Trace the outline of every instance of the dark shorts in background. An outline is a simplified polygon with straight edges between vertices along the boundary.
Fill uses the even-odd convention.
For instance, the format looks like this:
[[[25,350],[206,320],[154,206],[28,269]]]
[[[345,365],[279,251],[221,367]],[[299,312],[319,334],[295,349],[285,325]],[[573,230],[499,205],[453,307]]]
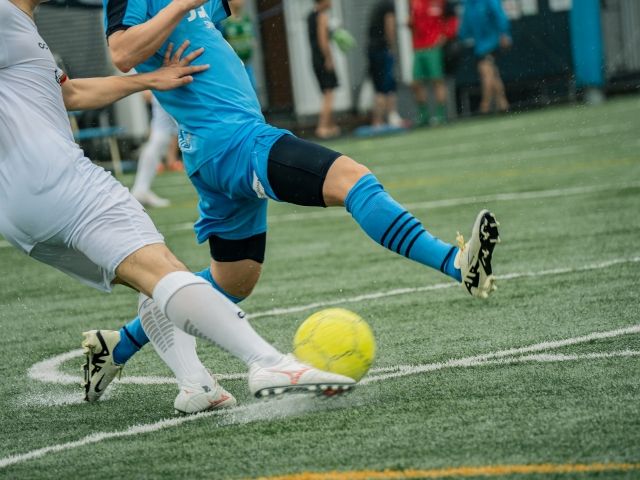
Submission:
[[[373,82],[376,93],[386,94],[395,93],[397,86],[393,71],[394,67],[394,58],[391,52],[387,49],[381,49],[369,48],[369,73]]]
[[[338,87],[338,81],[336,76],[335,71],[331,71],[326,69],[324,59],[318,58],[313,60],[313,69],[321,90],[323,91],[332,90]]]

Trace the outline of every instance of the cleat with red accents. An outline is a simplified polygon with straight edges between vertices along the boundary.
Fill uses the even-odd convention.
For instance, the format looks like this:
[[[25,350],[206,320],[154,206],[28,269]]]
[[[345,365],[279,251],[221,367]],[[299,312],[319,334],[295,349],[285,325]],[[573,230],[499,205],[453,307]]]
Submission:
[[[232,394],[227,391],[213,379],[213,386],[182,386],[179,393],[174,402],[175,414],[193,414],[205,411],[232,407],[237,404],[236,400]]]
[[[283,357],[279,363],[270,367],[264,367],[254,364],[250,367],[249,376],[249,387],[252,394],[259,398],[267,398],[271,396],[278,396],[286,393],[299,392],[297,393],[315,392],[320,395],[327,395],[328,391],[331,396],[341,393],[353,387],[356,382],[351,378],[341,375],[320,370],[300,362],[290,353]]]

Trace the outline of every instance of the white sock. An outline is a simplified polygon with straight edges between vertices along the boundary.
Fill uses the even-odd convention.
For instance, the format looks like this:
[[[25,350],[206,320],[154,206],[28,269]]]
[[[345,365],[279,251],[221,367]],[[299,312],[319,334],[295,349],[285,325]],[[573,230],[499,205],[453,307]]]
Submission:
[[[249,365],[255,363],[264,367],[275,365],[282,359],[282,354],[260,336],[245,318],[245,313],[203,279],[189,272],[173,272],[162,278],[153,291],[153,297],[159,308],[177,327],[189,334],[213,342]]]
[[[149,191],[152,183],[157,173],[157,167],[167,151],[168,146],[171,140],[171,133],[155,129],[151,131],[149,139],[143,147],[138,161],[138,165],[134,185],[131,191],[138,193],[144,193]]]
[[[177,328],[160,310],[155,302],[150,297],[140,294],[139,313],[143,328],[154,348],[163,361],[170,367],[181,387],[205,386],[213,388],[214,382],[206,368],[199,359],[196,352],[196,339]]]

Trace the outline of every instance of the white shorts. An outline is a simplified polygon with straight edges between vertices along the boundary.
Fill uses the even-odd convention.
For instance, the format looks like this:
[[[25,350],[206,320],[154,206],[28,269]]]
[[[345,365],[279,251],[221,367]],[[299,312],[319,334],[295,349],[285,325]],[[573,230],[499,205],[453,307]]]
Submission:
[[[61,271],[90,286],[107,292],[111,291],[116,269],[127,256],[147,245],[164,243],[164,238],[158,231],[140,203],[110,174],[82,157],[60,172],[55,187],[35,191],[29,189],[29,179],[16,179],[15,195],[8,197],[13,200],[0,213],[0,233],[12,244],[32,257]],[[52,235],[50,225],[56,225]]]

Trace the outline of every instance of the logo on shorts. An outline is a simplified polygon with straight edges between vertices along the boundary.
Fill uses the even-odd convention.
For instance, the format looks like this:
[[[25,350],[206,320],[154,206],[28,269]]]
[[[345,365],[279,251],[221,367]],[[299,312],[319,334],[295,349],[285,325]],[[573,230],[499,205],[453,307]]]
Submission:
[[[178,141],[180,150],[184,152],[191,150],[192,138],[192,134],[181,130],[178,135]]]
[[[264,187],[260,181],[255,171],[253,173],[253,180],[252,187],[258,198],[264,199],[268,198],[267,197]]]

